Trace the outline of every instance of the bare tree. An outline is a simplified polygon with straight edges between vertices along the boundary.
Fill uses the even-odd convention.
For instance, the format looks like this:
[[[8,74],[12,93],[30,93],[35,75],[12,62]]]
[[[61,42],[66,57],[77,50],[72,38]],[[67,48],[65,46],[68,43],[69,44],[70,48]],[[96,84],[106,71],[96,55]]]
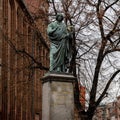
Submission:
[[[119,79],[117,76],[119,75],[120,71],[118,62],[119,62],[120,40],[120,10],[119,6],[120,4],[119,0],[112,1],[108,0],[62,0],[61,2],[53,0],[51,2],[50,12],[53,16],[55,12],[56,15],[59,11],[60,12],[64,13],[65,17],[65,21],[68,26],[71,25],[75,26],[75,32],[73,35],[73,52],[73,57],[71,65],[72,71],[76,77],[77,74],[78,76],[78,80],[75,85],[75,101],[76,107],[82,120],[91,120],[97,107],[108,95],[110,87],[111,84],[112,86],[112,82]],[[79,101],[79,94],[78,81],[87,88],[86,89],[87,99],[85,99],[86,103],[87,103],[87,107],[85,109]],[[114,78],[117,77],[116,79]]]

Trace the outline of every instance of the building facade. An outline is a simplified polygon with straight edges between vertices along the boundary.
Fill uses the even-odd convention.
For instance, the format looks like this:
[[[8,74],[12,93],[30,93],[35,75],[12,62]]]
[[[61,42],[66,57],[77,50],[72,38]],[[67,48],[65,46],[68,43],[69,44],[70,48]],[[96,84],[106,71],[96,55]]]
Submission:
[[[98,107],[93,118],[93,120],[120,120],[120,96],[118,96],[116,100],[117,101],[114,101],[105,105],[102,105]]]
[[[118,120],[117,117],[117,108],[116,101],[114,102],[108,103],[106,106],[106,119],[109,120]]]
[[[1,110],[2,106],[1,108],[2,104],[2,92],[1,79],[1,53],[2,55],[1,51],[2,43],[1,45],[2,38],[1,31],[0,32],[0,120],[1,118]],[[2,0],[0,0],[0,30],[1,30],[2,24]]]
[[[0,0],[0,54],[0,61],[2,65],[0,75],[0,106],[1,120],[41,120],[42,110],[42,83],[40,79],[48,69],[49,60],[48,57],[49,50],[46,33],[45,33],[48,20],[47,19],[47,14],[48,4],[47,0],[6,0]],[[35,5],[36,10],[34,10],[31,6]],[[44,4],[44,9],[40,8],[41,4],[43,6]],[[30,5],[30,1],[33,3],[31,4]]]
[[[120,120],[120,96],[119,97],[118,95],[116,104],[117,114],[117,120]]]

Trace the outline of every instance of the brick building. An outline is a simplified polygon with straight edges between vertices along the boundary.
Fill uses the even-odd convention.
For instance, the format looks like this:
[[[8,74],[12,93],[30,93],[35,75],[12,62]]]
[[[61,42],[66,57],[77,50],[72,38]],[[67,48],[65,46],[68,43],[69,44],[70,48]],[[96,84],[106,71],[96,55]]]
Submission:
[[[0,68],[0,120],[1,118],[1,110],[2,102],[2,98],[1,95],[2,97],[2,92],[1,79],[1,65]],[[0,28],[1,30],[2,22],[2,1],[0,0]],[[2,47],[1,40],[1,31],[0,34],[0,65],[1,63],[1,45]]]
[[[97,109],[93,118],[93,120],[106,120],[106,105],[100,105]]]
[[[116,101],[114,102],[108,103],[106,106],[106,119],[109,120],[117,120],[117,111],[116,107],[117,109]]]
[[[117,120],[120,120],[120,96],[117,97],[116,105],[117,107],[116,106],[117,112]]]
[[[46,33],[45,33],[48,20],[47,19],[47,14],[48,4],[47,0],[0,0],[0,61],[2,64],[2,68],[0,72],[0,106],[1,120],[41,120],[42,106],[41,108],[42,102],[42,97],[41,92],[42,94],[41,83],[40,79],[43,75],[45,71],[46,72],[49,62],[48,56],[49,50]],[[37,9],[32,9],[35,8]]]
[[[116,100],[117,101],[110,102],[112,103],[107,103],[106,105],[102,105],[98,107],[93,118],[93,120],[120,120],[120,96],[118,96]]]

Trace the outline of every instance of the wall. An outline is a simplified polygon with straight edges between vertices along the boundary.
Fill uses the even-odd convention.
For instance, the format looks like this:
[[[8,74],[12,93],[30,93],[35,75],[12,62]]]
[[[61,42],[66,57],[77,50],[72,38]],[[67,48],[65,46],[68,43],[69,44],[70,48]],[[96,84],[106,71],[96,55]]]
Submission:
[[[44,74],[46,71],[42,69],[35,69],[35,68],[37,64],[33,63],[35,62],[32,58],[33,56],[33,58],[47,67],[49,62],[47,58],[49,50],[42,41],[43,38],[39,39],[37,36],[36,31],[38,30],[33,23],[30,23],[30,15],[28,10],[28,13],[23,11],[26,10],[21,2],[20,4],[20,0],[4,0],[3,3],[3,9],[2,13],[3,25],[2,30],[3,34],[2,43],[2,57],[1,55],[2,61],[2,113],[2,120],[31,120],[40,118],[41,120],[42,106],[42,94],[41,96],[42,90],[42,84],[40,80],[40,79]],[[45,29],[46,25],[42,26],[42,20],[41,23],[38,28]]]
[[[1,53],[2,49],[1,51],[2,42],[1,44],[2,39],[2,35],[1,31],[2,25],[2,0],[0,0],[0,65],[1,63]],[[1,79],[1,65],[0,67],[0,120],[1,118],[1,114],[2,100],[2,92]]]

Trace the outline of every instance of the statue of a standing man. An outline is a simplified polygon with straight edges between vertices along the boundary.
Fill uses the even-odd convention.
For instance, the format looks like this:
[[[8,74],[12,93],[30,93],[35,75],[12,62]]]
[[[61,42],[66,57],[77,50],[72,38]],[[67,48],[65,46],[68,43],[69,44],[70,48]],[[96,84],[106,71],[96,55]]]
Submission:
[[[47,32],[48,36],[50,40],[50,71],[61,72],[67,72],[68,66],[70,62],[72,56],[71,39],[72,41],[71,36],[72,36],[70,32],[68,31],[66,26],[63,22],[63,18],[64,18],[62,14],[58,14],[56,17],[56,21],[52,22],[48,25]]]

